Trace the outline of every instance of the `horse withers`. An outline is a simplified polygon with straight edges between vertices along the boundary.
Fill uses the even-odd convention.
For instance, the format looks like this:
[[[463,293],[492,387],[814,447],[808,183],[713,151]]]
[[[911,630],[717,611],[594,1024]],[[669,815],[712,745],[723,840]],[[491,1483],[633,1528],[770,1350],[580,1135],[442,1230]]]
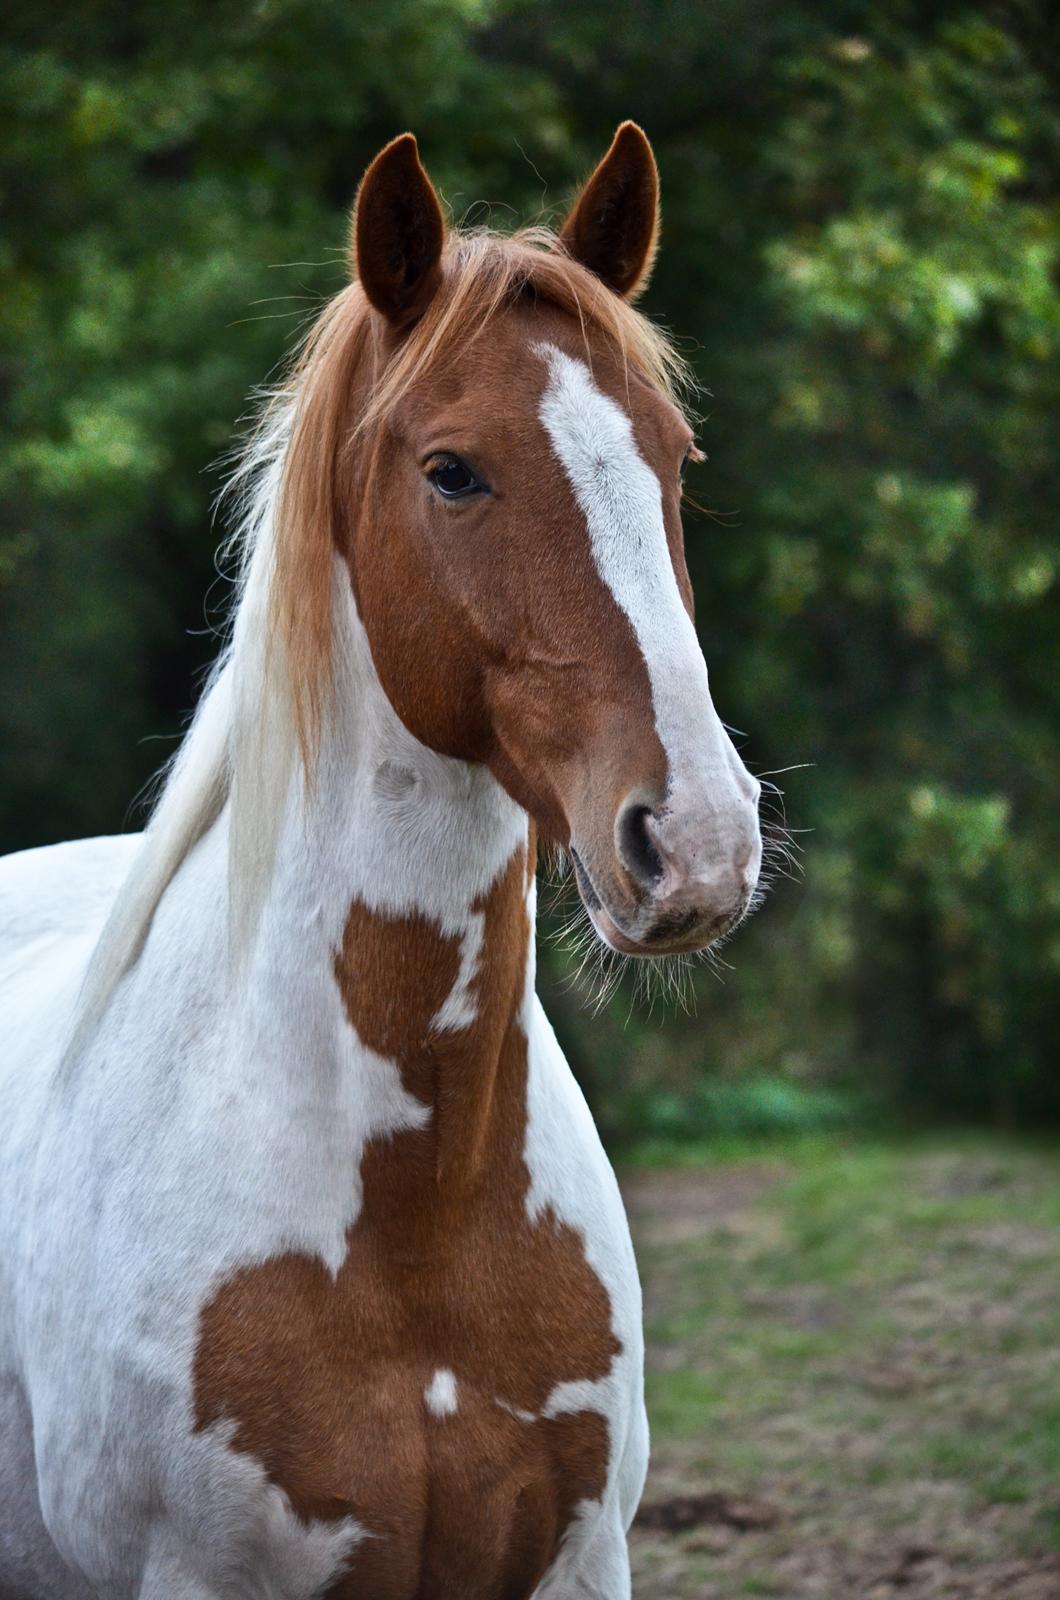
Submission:
[[[757,790],[716,715],[693,623],[680,520],[682,466],[693,447],[673,347],[632,305],[651,267],[658,229],[657,169],[643,132],[626,122],[559,232],[450,231],[410,134],[391,142],[368,168],[355,204],[352,281],[322,313],[284,389],[270,401],[240,470],[242,570],[231,635],[144,836],[73,842],[9,857],[0,868],[0,1592],[6,1600],[620,1600],[631,1591],[626,1536],[647,1468],[640,1293],[622,1202],[589,1114],[534,993],[534,883],[538,833],[567,850],[589,920],[603,943],[639,958],[705,949],[746,914],[760,868]]]

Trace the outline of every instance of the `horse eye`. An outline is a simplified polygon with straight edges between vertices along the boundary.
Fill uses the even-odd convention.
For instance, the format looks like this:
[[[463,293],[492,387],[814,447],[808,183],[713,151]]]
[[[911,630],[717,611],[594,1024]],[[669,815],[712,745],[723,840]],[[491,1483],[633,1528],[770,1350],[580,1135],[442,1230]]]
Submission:
[[[464,463],[454,456],[447,456],[436,463],[428,473],[428,479],[445,499],[460,499],[483,491],[484,486]]]

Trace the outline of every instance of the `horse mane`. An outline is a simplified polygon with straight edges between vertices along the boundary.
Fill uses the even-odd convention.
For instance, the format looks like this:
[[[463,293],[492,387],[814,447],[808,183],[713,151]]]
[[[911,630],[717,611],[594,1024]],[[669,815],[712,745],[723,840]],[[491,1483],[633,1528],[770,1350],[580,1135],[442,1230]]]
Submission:
[[[119,893],[89,962],[68,1048],[73,1049],[100,1019],[119,980],[137,959],[162,896],[191,850],[229,805],[228,894],[229,949],[237,964],[249,948],[268,887],[290,782],[299,768],[311,787],[322,725],[332,696],[334,527],[340,512],[336,467],[344,452],[386,419],[414,383],[481,334],[495,315],[521,297],[535,297],[578,319],[590,362],[589,333],[595,331],[678,405],[690,386],[687,366],[666,333],[569,255],[551,229],[537,226],[506,235],[488,229],[452,230],[445,241],[440,290],[376,379],[360,416],[350,416],[351,388],[373,350],[373,313],[358,282],[351,282],[330,301],[300,346],[286,379],[269,396],[221,496],[239,509],[227,547],[238,569],[228,635],[180,749],[164,772],[139,853]]]

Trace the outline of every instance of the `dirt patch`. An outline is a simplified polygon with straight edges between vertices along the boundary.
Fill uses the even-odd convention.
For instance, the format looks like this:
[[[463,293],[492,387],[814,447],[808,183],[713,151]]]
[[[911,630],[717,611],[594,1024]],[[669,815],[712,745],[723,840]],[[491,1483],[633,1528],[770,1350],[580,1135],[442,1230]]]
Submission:
[[[797,1522],[764,1530],[735,1529],[731,1525],[655,1528],[638,1520],[631,1537],[636,1595],[644,1600],[729,1600],[741,1594],[769,1595],[781,1600],[1057,1600],[1060,1595],[1060,1555],[1046,1554],[1023,1559],[962,1561],[941,1550],[876,1538],[865,1544],[815,1536]]]
[[[695,1528],[711,1522],[743,1531],[773,1527],[779,1520],[780,1514],[776,1507],[751,1497],[727,1494],[718,1490],[694,1495],[684,1495],[642,1504],[636,1520],[639,1527],[673,1532]]]
[[[765,1162],[703,1170],[648,1170],[624,1174],[620,1180],[627,1211],[638,1239],[650,1245],[674,1244],[694,1239],[725,1225],[740,1224],[756,1201],[783,1180],[787,1173],[783,1164]]]
[[[991,1563],[969,1570],[959,1571],[939,1552],[914,1547],[901,1552],[896,1562],[875,1579],[867,1575],[866,1600],[889,1600],[893,1597],[906,1597],[910,1600],[994,1600],[1055,1600],[1060,1593],[1060,1556],[1044,1556],[1037,1560]]]

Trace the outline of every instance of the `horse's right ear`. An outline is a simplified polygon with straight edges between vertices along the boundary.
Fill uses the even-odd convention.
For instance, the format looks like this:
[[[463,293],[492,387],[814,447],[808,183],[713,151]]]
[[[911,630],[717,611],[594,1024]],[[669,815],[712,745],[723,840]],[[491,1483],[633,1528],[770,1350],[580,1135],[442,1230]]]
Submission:
[[[445,225],[439,198],[419,158],[416,138],[407,132],[385,146],[368,167],[357,194],[351,233],[351,267],[371,304],[399,329],[421,316],[440,284]]]

